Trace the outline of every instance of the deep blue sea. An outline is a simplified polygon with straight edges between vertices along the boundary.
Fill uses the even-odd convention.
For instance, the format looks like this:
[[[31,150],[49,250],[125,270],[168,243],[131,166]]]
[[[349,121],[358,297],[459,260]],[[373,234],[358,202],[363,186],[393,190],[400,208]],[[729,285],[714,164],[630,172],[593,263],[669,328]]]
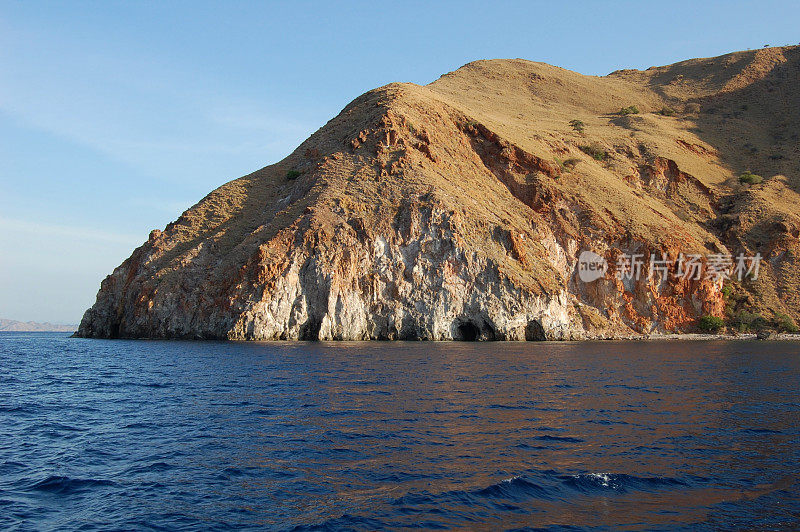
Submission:
[[[21,530],[339,530],[422,529],[673,530],[800,530],[800,344],[775,342],[525,343],[247,343],[74,340],[63,334],[0,333],[0,529]]]

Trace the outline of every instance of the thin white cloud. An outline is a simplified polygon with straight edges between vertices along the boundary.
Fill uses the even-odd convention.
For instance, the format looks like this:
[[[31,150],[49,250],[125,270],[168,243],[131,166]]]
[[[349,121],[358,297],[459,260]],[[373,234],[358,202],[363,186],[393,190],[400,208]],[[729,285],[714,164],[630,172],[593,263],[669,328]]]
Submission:
[[[265,103],[225,93],[214,87],[215,80],[198,79],[200,74],[182,71],[179,65],[167,64],[159,58],[120,55],[66,42],[55,51],[51,42],[33,32],[16,29],[0,38],[7,53],[0,52],[0,111],[25,125],[71,140],[161,179],[227,179],[235,176],[215,175],[222,171],[249,171],[284,157],[319,125],[306,123]]]

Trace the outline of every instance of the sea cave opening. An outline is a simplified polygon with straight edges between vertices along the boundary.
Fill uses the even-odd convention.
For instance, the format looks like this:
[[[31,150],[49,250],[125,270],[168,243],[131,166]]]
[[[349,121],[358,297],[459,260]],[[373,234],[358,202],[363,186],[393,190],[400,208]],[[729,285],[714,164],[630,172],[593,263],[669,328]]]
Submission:
[[[458,339],[464,341],[468,341],[473,342],[477,340],[480,333],[479,329],[474,323],[470,322],[462,322],[457,327],[458,335]]]
[[[527,325],[525,329],[525,341],[545,341],[547,340],[545,332],[543,327],[538,320],[530,320]]]

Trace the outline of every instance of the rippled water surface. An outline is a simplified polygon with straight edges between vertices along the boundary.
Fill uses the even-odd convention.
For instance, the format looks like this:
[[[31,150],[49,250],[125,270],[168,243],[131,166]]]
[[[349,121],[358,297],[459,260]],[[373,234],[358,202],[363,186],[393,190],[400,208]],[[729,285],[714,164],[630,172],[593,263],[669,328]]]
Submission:
[[[405,527],[491,529],[757,529],[800,529],[800,344],[737,342],[589,343],[478,343],[254,344],[79,340],[56,334],[0,333],[0,528],[25,529],[373,529]]]

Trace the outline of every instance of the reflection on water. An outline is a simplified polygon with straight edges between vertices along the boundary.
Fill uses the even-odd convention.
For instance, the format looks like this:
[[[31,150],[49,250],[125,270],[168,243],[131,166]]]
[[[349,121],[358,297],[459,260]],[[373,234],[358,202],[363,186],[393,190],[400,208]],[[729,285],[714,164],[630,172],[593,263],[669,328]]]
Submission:
[[[4,334],[0,344],[0,527],[26,524],[37,529],[72,527],[78,518],[89,527],[304,528],[380,528],[462,526],[475,529],[566,526],[644,529],[796,528],[800,522],[798,419],[800,411],[800,345],[785,343],[446,343],[272,344],[109,341],[67,339],[60,335]]]

